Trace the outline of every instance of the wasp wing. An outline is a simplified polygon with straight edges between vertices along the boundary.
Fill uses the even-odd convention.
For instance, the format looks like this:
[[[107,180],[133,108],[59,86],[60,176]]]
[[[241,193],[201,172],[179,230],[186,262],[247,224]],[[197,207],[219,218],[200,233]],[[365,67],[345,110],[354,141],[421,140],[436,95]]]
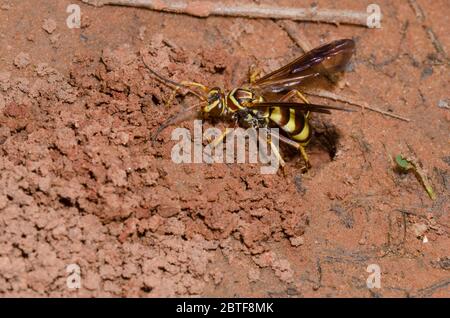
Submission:
[[[349,39],[341,39],[318,47],[308,52],[297,59],[275,71],[264,76],[253,83],[252,87],[258,89],[263,93],[278,93],[290,90],[295,86],[305,83],[308,80],[321,76],[329,76],[335,73],[343,71],[346,67],[355,49],[355,44],[353,40]]]
[[[348,112],[354,112],[354,110],[342,107],[316,104],[305,103],[287,102],[261,102],[259,103],[255,103],[245,106],[251,108],[267,108],[274,107],[285,108],[298,109],[307,112],[315,112],[320,113],[331,114],[331,110],[336,110]]]

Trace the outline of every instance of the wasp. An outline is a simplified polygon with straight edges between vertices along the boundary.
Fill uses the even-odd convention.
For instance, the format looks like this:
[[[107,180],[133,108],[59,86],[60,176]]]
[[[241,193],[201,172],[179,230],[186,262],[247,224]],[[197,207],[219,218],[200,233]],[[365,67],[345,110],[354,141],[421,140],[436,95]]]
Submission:
[[[190,109],[197,108],[196,111],[204,118],[218,118],[228,120],[241,127],[248,128],[263,128],[278,127],[285,133],[275,136],[281,141],[297,149],[301,154],[305,162],[307,169],[311,167],[305,148],[311,139],[312,133],[312,128],[309,122],[312,113],[318,113],[331,114],[331,110],[352,111],[343,107],[313,104],[303,95],[302,88],[316,79],[332,76],[345,70],[355,50],[355,42],[350,39],[340,39],[313,49],[286,65],[258,79],[259,71],[252,72],[248,83],[231,90],[225,90],[219,87],[210,88],[200,83],[187,81],[176,82],[166,78],[153,70],[144,62],[151,73],[164,83],[174,87],[174,97],[177,90],[184,88],[199,98],[201,102]],[[183,121],[183,115],[170,119],[160,126],[157,133],[178,121]],[[227,132],[213,140],[216,145],[226,137]],[[272,147],[282,167],[284,166],[284,162],[279,153]],[[272,145],[271,141],[267,141]]]

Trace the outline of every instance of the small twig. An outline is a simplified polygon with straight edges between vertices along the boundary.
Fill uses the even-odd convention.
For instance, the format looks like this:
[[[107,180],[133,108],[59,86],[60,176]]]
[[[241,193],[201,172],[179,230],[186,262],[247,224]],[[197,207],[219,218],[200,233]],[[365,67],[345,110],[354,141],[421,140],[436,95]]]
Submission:
[[[395,209],[395,211],[397,211],[403,214],[410,216],[410,215],[427,220],[428,220],[427,216],[425,215],[418,214],[414,212],[402,209]]]
[[[376,107],[370,106],[365,102],[357,101],[351,99],[351,98],[335,94],[331,92],[325,90],[319,89],[312,89],[305,92],[306,94],[319,97],[330,99],[337,101],[343,102],[362,108],[363,110],[366,109],[388,116],[401,120],[408,122],[410,122],[410,119],[405,117],[388,112],[383,110]]]
[[[449,60],[448,56],[443,47],[441,43],[434,32],[431,27],[425,26],[424,27],[424,28],[426,32],[434,47],[438,54],[441,54],[447,61]]]
[[[419,181],[423,186],[431,199],[434,200],[436,199],[436,195],[433,189],[430,181],[426,173],[419,163],[418,159],[414,157],[408,157],[406,158],[401,155],[397,155],[395,160],[398,167],[404,172],[413,171]]]
[[[283,20],[285,21],[279,21],[277,24],[286,32],[293,42],[299,46],[303,51],[305,53],[311,50],[313,47],[309,41],[308,41],[306,36],[304,33],[295,22],[287,20]]]
[[[420,22],[423,22],[425,18],[425,17],[424,13],[422,9],[415,0],[408,0],[409,3],[414,12],[415,12],[416,16]]]
[[[316,283],[314,284],[313,289],[317,291],[322,285],[322,269],[321,265],[320,258],[317,258],[316,263],[316,267],[318,275],[318,279]]]
[[[449,59],[449,58],[441,43],[432,29],[432,28],[427,25],[425,21],[426,17],[423,10],[417,2],[416,0],[408,0],[409,3],[412,9],[415,13],[418,20],[422,25],[423,28],[427,34],[428,37],[432,43],[437,53],[439,54],[447,60],[448,63]]]
[[[354,25],[367,26],[368,13],[348,10],[320,9],[316,7],[308,8],[282,7],[261,5],[260,6],[248,5],[237,6],[227,5],[214,1],[198,1],[175,0],[171,1],[165,0],[81,0],[85,3],[96,6],[111,5],[138,7],[159,11],[191,15],[196,17],[225,16],[253,18],[284,19],[299,21],[322,22],[336,24],[350,24]]]
[[[419,297],[428,297],[433,295],[436,291],[440,289],[445,288],[450,285],[450,279],[445,279],[443,280],[438,282],[432,285],[421,289],[417,291]]]

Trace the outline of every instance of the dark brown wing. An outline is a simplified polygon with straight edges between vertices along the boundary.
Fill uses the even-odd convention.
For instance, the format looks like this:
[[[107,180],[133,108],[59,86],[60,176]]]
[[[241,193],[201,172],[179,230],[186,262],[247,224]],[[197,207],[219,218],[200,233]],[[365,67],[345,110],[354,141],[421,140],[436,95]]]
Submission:
[[[292,89],[296,86],[321,75],[328,76],[334,73],[343,71],[347,65],[355,49],[355,44],[353,40],[349,39],[341,39],[316,48],[312,50],[283,67],[258,79],[252,86],[262,92],[278,93]]]
[[[320,113],[331,114],[330,110],[336,110],[349,112],[353,112],[353,110],[337,106],[333,106],[314,104],[305,103],[287,102],[263,102],[259,103],[255,103],[250,105],[245,105],[250,108],[258,108],[276,107],[285,108],[300,109],[300,110]]]

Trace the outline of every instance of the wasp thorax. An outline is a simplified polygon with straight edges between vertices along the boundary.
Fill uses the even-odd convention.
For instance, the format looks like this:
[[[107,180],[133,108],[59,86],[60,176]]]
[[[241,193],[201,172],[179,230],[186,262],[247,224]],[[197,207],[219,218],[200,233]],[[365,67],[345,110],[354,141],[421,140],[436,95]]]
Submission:
[[[203,108],[203,112],[207,114],[207,116],[213,117],[217,117],[221,116],[224,112],[224,94],[220,88],[213,88],[208,92],[207,99],[208,104],[204,107]]]

